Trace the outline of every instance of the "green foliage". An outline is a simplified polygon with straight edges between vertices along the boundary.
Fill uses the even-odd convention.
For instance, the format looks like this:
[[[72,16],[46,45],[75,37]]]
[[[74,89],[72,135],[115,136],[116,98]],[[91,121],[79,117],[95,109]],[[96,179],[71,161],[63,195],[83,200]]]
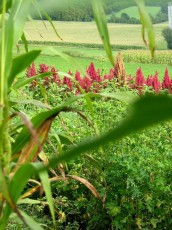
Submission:
[[[74,161],[70,161],[65,168],[66,173],[70,175],[74,174],[86,178],[96,186],[102,197],[106,196],[104,206],[92,197],[91,193],[82,185],[75,181],[61,179],[61,181],[51,183],[57,217],[56,226],[60,229],[70,227],[76,229],[79,227],[90,229],[97,229],[97,225],[101,229],[110,229],[117,228],[122,229],[130,227],[131,229],[140,227],[149,229],[154,226],[160,230],[165,226],[168,230],[172,226],[170,209],[171,205],[171,152],[171,122],[160,124],[156,127],[137,132],[118,141],[104,147],[105,155],[101,155],[96,150],[92,150],[92,157],[98,161],[102,169],[102,171],[88,160],[86,156],[82,158],[78,158]],[[124,119],[128,112],[128,104],[120,101],[104,98],[96,98],[93,103],[96,118],[100,129],[102,133],[107,130],[107,126],[117,126],[123,117]],[[68,130],[61,128],[63,134],[70,133],[71,137],[75,135],[75,142],[89,135],[93,135],[94,131],[84,122],[78,116],[70,114],[66,114],[62,116]],[[40,205],[35,204],[20,207],[37,220],[52,227],[52,221],[48,220],[50,214],[44,202],[44,197]],[[75,106],[89,116],[84,100],[80,99]],[[66,143],[61,140],[65,149],[70,148],[72,144]],[[60,124],[58,121],[53,128],[56,133]],[[51,148],[48,144],[47,149],[48,154],[51,155]],[[38,193],[31,197],[40,200]],[[59,176],[59,170],[55,167],[53,168]],[[111,119],[113,113],[114,119]],[[55,96],[52,100],[56,100]]]

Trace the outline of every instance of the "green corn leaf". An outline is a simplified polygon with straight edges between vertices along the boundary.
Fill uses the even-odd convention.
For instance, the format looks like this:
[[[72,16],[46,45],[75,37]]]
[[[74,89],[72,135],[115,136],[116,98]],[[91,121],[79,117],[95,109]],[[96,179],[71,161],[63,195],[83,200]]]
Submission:
[[[70,136],[64,134],[60,132],[53,132],[55,131],[51,132],[50,136],[54,137],[58,146],[60,145],[60,150],[62,150],[61,146],[62,144],[69,145],[73,144],[74,138],[73,138]]]
[[[21,39],[24,45],[25,50],[28,54],[28,43],[24,33],[24,31],[21,37]]]
[[[155,96],[145,96],[134,102],[132,106],[132,109],[127,118],[117,127],[112,129],[100,137],[96,138],[89,139],[81,143],[76,147],[64,153],[58,158],[54,158],[49,161],[49,167],[57,164],[57,163],[69,160],[77,156],[82,153],[91,151],[92,150],[110,142],[113,142],[122,138],[131,133],[139,130],[159,123],[167,120],[172,119],[172,97],[164,95],[157,95]]]
[[[44,103],[48,104],[48,100],[47,91],[42,84],[38,83],[38,87],[40,88],[40,92],[42,96],[44,99]]]
[[[12,52],[13,46],[17,44],[19,39],[21,36],[23,30],[27,15],[28,15],[30,7],[32,0],[24,0],[26,1],[18,0],[14,0],[12,5],[9,0],[9,6],[11,7],[9,16],[5,26],[5,52],[4,56],[5,64],[5,71],[6,79],[8,79],[12,65]],[[7,86],[9,85],[5,84],[5,91],[9,90],[7,88]]]
[[[35,168],[30,164],[25,164],[18,168],[18,169],[15,173],[11,180],[10,184],[9,185],[9,190],[14,203],[16,204],[19,198],[20,197],[23,190],[27,183],[29,178],[34,174],[35,170]],[[10,215],[12,212],[12,210],[9,204],[7,204],[4,209],[3,212],[3,216],[0,222],[0,229],[3,229],[3,226],[6,226]]]
[[[20,0],[13,0],[13,4],[10,13],[10,19],[12,19],[14,27],[13,34],[13,45],[16,45],[21,37],[23,32],[24,27],[26,19],[29,14],[32,1],[33,0],[24,0],[26,1]]]
[[[46,197],[49,207],[53,221],[54,225],[55,223],[55,215],[53,201],[52,193],[51,188],[51,184],[49,178],[48,173],[47,171],[43,171],[41,172],[38,170],[37,170],[39,174],[39,176],[41,180],[42,185],[45,192]],[[34,164],[34,167],[37,169],[39,169],[39,164]]]
[[[20,166],[12,178],[12,179],[10,183],[10,191],[13,198],[16,203],[17,201],[21,195],[22,192],[27,183],[29,178],[35,173],[35,169],[32,164],[26,164],[21,166]]]
[[[49,111],[43,112],[34,117],[31,121],[33,125],[34,128],[39,128],[45,122],[53,117],[54,117],[60,113],[58,112],[65,111],[65,108],[73,103],[80,98],[82,97],[80,96],[76,96],[71,98],[67,101],[67,102],[63,104],[56,108]],[[18,153],[21,151],[21,150],[29,140],[30,138],[30,134],[27,128],[28,127],[24,127],[18,136],[15,142],[12,146],[12,150],[13,154]]]
[[[13,22],[10,17],[6,23],[5,40],[5,58],[4,56],[5,62],[5,71],[7,77],[9,73],[11,68],[12,58],[12,53],[13,43],[13,39],[14,27]],[[9,35],[10,33],[10,37]]]
[[[17,204],[33,204],[31,205],[38,204],[47,204],[47,202],[39,201],[41,200],[36,200],[28,198],[26,198],[18,200]]]
[[[11,71],[9,76],[8,83],[9,87],[11,86],[16,76],[17,75],[23,71],[38,57],[41,52],[41,50],[34,50],[32,51],[31,51],[25,54],[23,54],[14,58],[13,61]]]
[[[48,109],[52,109],[50,108],[52,107],[46,104],[41,102],[41,101],[36,100],[32,99],[34,100],[21,100],[23,101],[18,100],[14,101],[10,101],[10,105],[13,106],[17,104],[25,104],[25,105],[29,104],[33,105],[37,107]]]
[[[139,10],[140,18],[142,25],[142,35],[143,41],[144,41],[146,45],[147,43],[145,36],[145,29],[147,32],[149,42],[149,46],[151,53],[152,57],[154,57],[155,45],[155,35],[153,27],[150,16],[149,15],[147,11],[143,0],[135,0],[135,1],[137,5]]]
[[[53,75],[52,74],[52,72],[47,72],[45,73],[39,74],[32,77],[27,78],[26,76],[21,79],[18,80],[12,87],[12,89],[16,90],[32,82],[33,80],[46,77],[49,76]]]
[[[6,12],[11,8],[12,4],[12,0],[6,0]],[[0,2],[0,15],[2,12],[2,0]]]
[[[12,203],[11,200],[11,198],[9,192],[9,188],[7,182],[0,166],[0,186],[1,184],[0,189],[0,194],[2,194],[2,196],[6,199],[9,204]]]
[[[63,40],[61,37],[58,33],[50,17],[44,9],[38,4],[36,0],[34,0],[35,5],[37,9],[40,13],[40,14],[44,15],[51,25],[58,38],[61,40]]]
[[[24,218],[25,222],[30,229],[33,230],[43,230],[43,229],[38,222],[37,222],[30,216],[21,210],[19,210],[22,215]]]
[[[90,98],[89,94],[85,94],[86,104],[87,102],[87,107],[94,121],[94,117],[95,117],[93,104]]]
[[[93,11],[94,18],[97,25],[98,30],[104,46],[104,48],[111,63],[114,67],[114,57],[113,59],[112,51],[110,43],[109,35],[107,26],[106,17],[103,7],[102,0],[91,0],[92,7]]]

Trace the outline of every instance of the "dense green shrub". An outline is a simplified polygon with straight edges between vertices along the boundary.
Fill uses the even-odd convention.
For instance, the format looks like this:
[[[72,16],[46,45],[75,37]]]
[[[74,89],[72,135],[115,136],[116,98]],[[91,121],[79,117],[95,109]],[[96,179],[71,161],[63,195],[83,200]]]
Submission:
[[[166,40],[168,49],[172,49],[172,29],[168,28],[165,28],[162,32],[162,34],[165,39]]]
[[[133,17],[131,17],[127,14],[126,13],[122,13],[121,17],[116,17],[115,14],[112,14],[110,18],[109,17],[108,22],[116,23],[120,23],[133,24],[140,24],[140,20]]]

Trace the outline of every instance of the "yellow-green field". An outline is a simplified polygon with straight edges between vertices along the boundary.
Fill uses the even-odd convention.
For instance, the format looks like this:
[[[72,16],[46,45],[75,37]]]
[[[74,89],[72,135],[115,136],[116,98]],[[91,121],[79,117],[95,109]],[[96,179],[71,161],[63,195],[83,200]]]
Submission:
[[[78,43],[100,44],[102,43],[97,30],[96,26],[94,22],[59,22],[55,21],[54,23],[55,27],[60,35],[63,39],[63,42]],[[108,25],[110,36],[111,44],[118,45],[143,46],[144,46],[141,36],[141,25],[118,24],[110,23]],[[25,32],[28,40],[37,41],[47,41],[60,42],[52,28],[49,22],[45,21],[44,23],[41,21],[35,21],[33,22],[27,22],[25,28]],[[156,44],[157,48],[164,49],[166,48],[166,44],[161,34],[162,33],[162,29],[166,27],[168,23],[161,23],[163,24],[158,24],[154,26],[155,30],[156,40]]]

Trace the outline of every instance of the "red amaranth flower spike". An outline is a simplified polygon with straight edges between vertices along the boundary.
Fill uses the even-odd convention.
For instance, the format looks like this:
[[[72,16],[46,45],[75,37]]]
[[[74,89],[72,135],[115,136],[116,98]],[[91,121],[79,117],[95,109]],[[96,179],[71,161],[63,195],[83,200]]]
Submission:
[[[37,74],[37,72],[34,62],[33,62],[31,66],[27,67],[26,74],[26,75],[28,78],[34,76],[38,75]],[[32,81],[30,87],[31,88],[35,88],[37,84],[37,79],[36,79]]]
[[[135,89],[135,77],[134,77],[131,75],[130,74],[127,78],[127,85],[130,87],[128,88]]]
[[[86,92],[89,92],[92,86],[92,84],[91,79],[85,76],[83,80],[84,80],[84,88]]]
[[[61,85],[61,81],[59,76],[58,73],[59,72],[55,69],[56,68],[52,66],[51,68],[51,72],[53,72],[52,77],[52,82],[56,83],[59,87]]]
[[[39,73],[44,73],[49,71],[49,66],[48,66],[45,64],[40,64],[39,67]]]
[[[49,72],[49,70],[50,66],[48,66],[45,64],[40,64],[39,66],[39,70],[37,71],[41,74],[44,73]],[[50,77],[48,76],[46,77],[44,77],[43,82],[43,83],[45,86],[49,86],[50,84]]]
[[[161,84],[159,80],[158,79],[158,73],[157,70],[153,78],[152,85],[153,88],[156,94],[158,94],[159,93],[161,88]]]
[[[76,71],[75,75],[75,79],[79,84],[82,89],[84,89],[85,86],[84,81],[80,75],[80,72],[78,71]],[[79,89],[77,86],[78,90],[79,90]]]
[[[141,67],[138,69],[137,68],[136,75],[135,83],[136,87],[138,87],[143,86],[145,84],[145,80],[142,72]]]
[[[31,66],[27,67],[26,74],[27,77],[31,77],[37,75],[37,71],[34,63],[34,61]]]
[[[171,89],[172,83],[171,85],[171,80],[169,74],[168,69],[166,68],[164,76],[162,83],[162,89]]]
[[[71,80],[69,80],[71,79],[65,76],[63,80],[63,84],[66,84],[70,91],[74,90],[73,89],[73,84]],[[71,75],[72,75],[71,71],[69,70],[68,74]]]
[[[153,78],[152,74],[150,77],[149,75],[145,81],[145,83],[148,87],[152,86]]]
[[[141,96],[142,92],[142,91],[144,87],[145,81],[141,68],[140,66],[139,70],[138,68],[136,72],[135,87],[138,91]]]
[[[89,76],[93,81],[97,82],[101,82],[100,71],[98,70],[97,72],[96,70],[93,62],[92,61],[86,71]]]

